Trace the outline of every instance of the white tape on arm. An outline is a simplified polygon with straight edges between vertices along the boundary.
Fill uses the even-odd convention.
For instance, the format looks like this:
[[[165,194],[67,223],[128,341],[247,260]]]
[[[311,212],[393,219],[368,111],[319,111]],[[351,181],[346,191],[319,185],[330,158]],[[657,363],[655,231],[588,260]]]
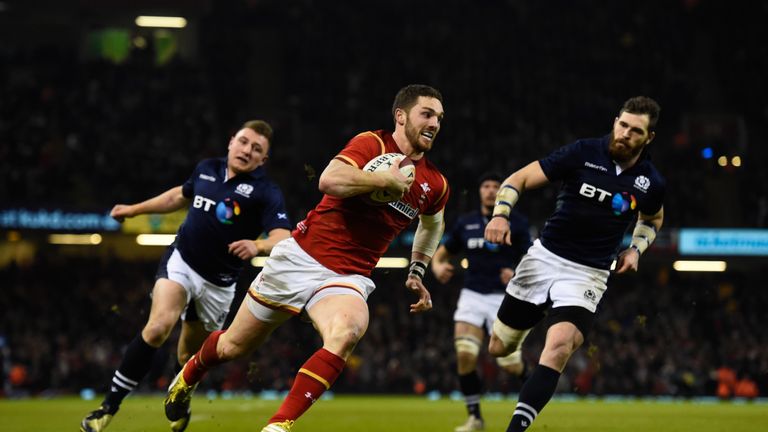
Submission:
[[[412,249],[413,252],[417,252],[428,256],[431,258],[434,254],[439,244],[444,229],[443,210],[433,215],[421,215],[420,220],[414,238]]]
[[[519,191],[511,185],[503,184],[497,194],[494,208],[492,213],[493,217],[499,216],[508,219],[512,209],[518,200],[519,196]]]
[[[639,220],[634,229],[630,248],[636,249],[640,255],[652,244],[656,237],[656,228]]]

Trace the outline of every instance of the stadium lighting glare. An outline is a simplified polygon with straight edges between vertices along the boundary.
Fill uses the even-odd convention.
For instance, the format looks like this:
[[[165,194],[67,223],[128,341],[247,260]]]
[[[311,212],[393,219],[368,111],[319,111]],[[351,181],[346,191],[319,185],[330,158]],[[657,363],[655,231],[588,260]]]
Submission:
[[[673,263],[673,267],[676,271],[683,272],[724,272],[727,267],[727,263],[724,261],[690,261],[680,260]]]
[[[740,156],[734,156],[731,160],[731,164],[735,167],[740,167],[742,162]]]
[[[102,241],[102,235],[95,233],[91,234],[51,234],[47,237],[50,244],[67,245],[99,245]]]
[[[469,261],[465,258],[464,258],[460,261],[460,265],[463,269],[467,269],[469,265],[468,262]]]
[[[140,27],[167,28],[184,28],[187,24],[187,20],[182,17],[156,16],[138,16],[135,20],[135,24]]]
[[[141,234],[136,237],[136,243],[142,246],[167,246],[171,244],[175,239],[175,234]]]
[[[728,158],[725,156],[720,156],[717,161],[718,165],[722,167],[724,167],[728,165]]]

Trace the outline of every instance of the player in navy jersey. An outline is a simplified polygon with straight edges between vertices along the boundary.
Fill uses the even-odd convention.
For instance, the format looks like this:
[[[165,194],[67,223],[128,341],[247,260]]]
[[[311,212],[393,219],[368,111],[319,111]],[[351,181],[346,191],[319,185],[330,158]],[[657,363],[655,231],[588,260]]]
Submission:
[[[267,159],[272,137],[272,127],[264,121],[254,120],[245,123],[229,141],[227,158],[202,160],[185,183],[141,203],[131,205],[117,204],[110,215],[117,220],[150,213],[166,213],[189,207],[188,213],[177,234],[176,241],[169,247],[160,264],[152,294],[151,310],[146,325],[128,346],[119,367],[115,372],[104,400],[99,408],[82,420],[80,428],[82,432],[96,432],[104,430],[118,410],[122,401],[139,383],[150,369],[154,355],[170,334],[180,317],[182,322],[177,351],[179,369],[200,346],[210,332],[221,329],[234,297],[237,277],[246,260],[261,254],[269,254],[274,244],[290,235],[290,224],[281,190],[266,176],[262,166]],[[188,413],[170,426],[175,431],[184,431],[190,419]],[[256,239],[264,231],[266,238]]]
[[[464,287],[461,291],[454,317],[455,325],[455,344],[460,388],[463,394],[469,416],[466,422],[454,430],[457,432],[471,432],[485,429],[480,408],[481,380],[476,369],[478,356],[485,334],[490,331],[496,313],[503,299],[505,287],[514,274],[514,268],[531,245],[528,220],[517,211],[512,211],[509,218],[511,245],[490,243],[484,240],[484,231],[492,214],[497,193],[503,180],[500,175],[488,173],[481,176],[479,183],[480,208],[458,218],[453,227],[447,234],[445,242],[438,248],[431,263],[432,272],[440,283],[447,283],[454,274],[454,268],[449,260],[464,250],[468,263],[464,279]],[[503,357],[497,358],[497,363],[514,376],[523,374],[524,366],[520,350]]]
[[[612,262],[616,259],[615,273],[637,271],[640,255],[650,246],[662,225],[665,181],[650,161],[647,148],[653,139],[660,111],[659,105],[651,98],[639,96],[627,99],[614,121],[612,132],[606,137],[578,140],[515,172],[505,180],[498,195],[492,218],[486,229],[485,239],[498,243],[509,243],[510,233],[507,219],[520,194],[550,182],[562,181],[554,213],[548,219],[540,237],[522,259],[508,287],[494,324],[489,349],[493,355],[503,356],[518,349],[527,332],[543,318],[548,307],[546,340],[538,364],[524,384],[507,431],[518,432],[526,430],[553,395],[560,376],[573,352],[582,344],[592,325],[596,308],[605,290]],[[624,233],[633,225],[631,245],[619,253]]]

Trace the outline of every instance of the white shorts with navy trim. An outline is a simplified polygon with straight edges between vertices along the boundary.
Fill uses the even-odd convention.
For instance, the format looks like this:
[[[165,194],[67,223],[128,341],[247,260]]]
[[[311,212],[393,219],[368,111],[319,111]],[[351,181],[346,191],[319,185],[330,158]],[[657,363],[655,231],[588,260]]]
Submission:
[[[492,325],[496,317],[497,312],[503,300],[504,296],[504,292],[496,293],[484,294],[467,288],[463,288],[460,293],[456,310],[453,317],[455,322],[464,322],[480,328],[485,328],[486,332],[490,335]]]
[[[365,301],[375,289],[375,285],[370,278],[360,275],[343,275],[332,271],[318,262],[303,250],[293,238],[289,237],[275,245],[262,270],[250,286],[246,300],[249,309],[256,318],[265,322],[280,322],[309,309],[321,299],[330,295],[357,295]]]
[[[551,299],[552,307],[571,306],[580,306],[594,313],[607,287],[606,283],[609,276],[609,271],[579,264],[561,257],[547,250],[537,238],[515,270],[515,275],[507,286],[506,292],[516,298],[533,304],[540,305]]]
[[[182,313],[181,318],[186,320],[190,303],[194,302],[195,311],[199,320],[207,331],[214,331],[222,328],[230,309],[235,293],[235,283],[228,286],[219,286],[212,283],[201,276],[186,263],[178,250],[174,250],[166,263],[167,273],[164,277],[179,284],[185,289],[187,296],[186,301],[187,305]]]

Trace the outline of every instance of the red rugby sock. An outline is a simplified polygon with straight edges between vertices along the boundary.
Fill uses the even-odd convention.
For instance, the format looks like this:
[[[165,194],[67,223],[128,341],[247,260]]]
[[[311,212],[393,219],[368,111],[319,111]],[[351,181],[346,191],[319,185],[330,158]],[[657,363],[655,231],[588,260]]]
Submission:
[[[186,384],[193,385],[199,382],[210,368],[225,362],[220,359],[216,350],[218,339],[225,332],[220,330],[212,332],[204,342],[200,350],[188,361],[183,370],[183,376]]]
[[[292,388],[275,415],[270,419],[268,423],[282,422],[288,420],[294,420],[301,416],[336,380],[344,368],[345,360],[322,347],[310,357],[298,371]]]

